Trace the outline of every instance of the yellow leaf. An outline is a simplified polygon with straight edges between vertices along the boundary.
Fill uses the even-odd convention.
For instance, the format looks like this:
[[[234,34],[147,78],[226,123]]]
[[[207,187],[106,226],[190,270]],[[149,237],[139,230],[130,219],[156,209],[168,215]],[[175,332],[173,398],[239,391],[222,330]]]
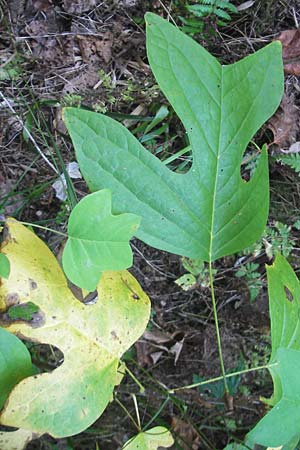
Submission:
[[[33,435],[35,434],[30,431],[21,429],[13,432],[0,432],[0,446],[1,450],[21,450],[25,449],[27,445],[31,440],[36,438],[40,436],[36,435]]]
[[[2,246],[2,252],[9,257],[11,264],[11,273],[7,280],[2,279],[0,290],[0,324],[16,335],[28,340],[58,347],[64,353],[64,360],[61,366],[49,373],[43,373],[25,379],[13,389],[0,415],[0,424],[25,429],[39,434],[48,433],[55,437],[69,436],[83,431],[101,415],[111,398],[114,387],[119,381],[118,367],[120,357],[142,334],[149,320],[150,308],[150,301],[137,282],[127,271],[113,272],[104,272],[98,287],[98,299],[95,304],[85,305],[76,299],[68,287],[67,282],[56,259],[44,243],[33,233],[17,222],[10,220],[8,224],[8,234]],[[39,309],[31,320],[20,320],[13,322],[5,322],[2,312],[6,312],[13,305],[24,305],[34,303]]]

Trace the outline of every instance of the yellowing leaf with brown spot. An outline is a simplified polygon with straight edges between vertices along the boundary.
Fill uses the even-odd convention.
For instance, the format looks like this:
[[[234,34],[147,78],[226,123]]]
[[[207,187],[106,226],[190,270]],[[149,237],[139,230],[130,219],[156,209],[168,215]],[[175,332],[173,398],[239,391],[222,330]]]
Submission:
[[[150,308],[150,301],[137,282],[127,271],[113,272],[104,272],[98,287],[98,299],[95,304],[86,305],[78,301],[67,286],[67,282],[56,259],[44,243],[32,232],[15,221],[9,219],[7,235],[2,246],[2,252],[10,258],[11,270],[9,278],[1,280],[0,291],[0,325],[6,326],[9,331],[28,340],[58,347],[64,353],[64,360],[61,366],[49,373],[43,373],[25,379],[13,389],[0,415],[0,424],[32,431],[38,434],[48,433],[56,438],[79,433],[88,427],[101,415],[111,398],[114,387],[118,382],[118,369],[120,357],[142,334],[149,320]],[[31,321],[20,320],[13,323],[9,323],[1,322],[1,314],[14,304],[25,305],[31,301],[40,308]]]
[[[30,431],[26,430],[21,430],[21,429],[16,431],[10,432],[0,432],[0,448],[3,450],[23,450],[26,446],[31,440],[36,438],[40,436],[36,435]]]

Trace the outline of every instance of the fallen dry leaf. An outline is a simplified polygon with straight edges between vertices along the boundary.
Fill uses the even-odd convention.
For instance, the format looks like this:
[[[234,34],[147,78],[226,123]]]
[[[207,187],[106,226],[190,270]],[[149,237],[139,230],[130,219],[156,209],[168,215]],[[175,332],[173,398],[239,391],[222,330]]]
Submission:
[[[48,18],[47,22],[43,20],[33,20],[26,26],[25,30],[31,38],[30,43],[33,55],[39,61],[41,65],[53,68],[75,63],[74,50],[74,36],[57,36],[54,34],[59,32],[59,28],[57,24],[54,16]]]
[[[63,95],[69,94],[78,93],[82,94],[93,88],[99,81],[99,74],[97,70],[91,66],[88,66],[86,70],[81,72],[76,76],[72,79],[68,80],[63,89],[62,94]]]
[[[284,150],[282,149],[281,151],[286,154],[299,153],[300,153],[300,142],[298,141],[291,145],[289,149],[288,150]]]
[[[267,123],[267,127],[271,130],[274,136],[273,144],[276,144],[280,147],[288,147],[295,141],[297,133],[299,130],[299,112],[298,108],[294,105],[294,96],[286,94],[285,93],[279,107],[276,112]]]
[[[285,73],[290,74],[297,76],[300,76],[300,29],[293,29],[291,30],[286,30],[281,33],[278,39],[282,43],[283,49],[283,55],[284,69]]]
[[[200,438],[198,433],[192,425],[174,416],[171,423],[172,431],[177,436],[177,440],[179,444],[183,450],[198,450],[200,447]]]
[[[88,64],[89,63],[94,64],[98,62],[102,59],[106,64],[111,60],[113,43],[114,37],[112,32],[108,31],[102,34],[102,37],[96,36],[89,36],[79,35],[77,36],[82,57],[83,61]]]
[[[166,333],[159,330],[151,330],[153,331],[146,330],[141,338],[135,345],[136,350],[137,354],[137,359],[140,365],[144,367],[149,367],[157,363],[164,353],[174,355],[174,365],[176,365],[182,350],[185,337],[185,333],[178,331],[172,334]]]
[[[15,183],[11,180],[5,179],[1,173],[0,176],[0,197],[2,200],[2,206],[0,209],[0,213],[9,216],[14,214],[23,204],[23,198],[21,194],[15,194],[14,191]]]
[[[92,10],[95,5],[96,7],[97,1],[98,0],[84,0],[86,1],[78,0],[63,0],[63,6],[64,10],[70,14],[80,14],[87,11]]]

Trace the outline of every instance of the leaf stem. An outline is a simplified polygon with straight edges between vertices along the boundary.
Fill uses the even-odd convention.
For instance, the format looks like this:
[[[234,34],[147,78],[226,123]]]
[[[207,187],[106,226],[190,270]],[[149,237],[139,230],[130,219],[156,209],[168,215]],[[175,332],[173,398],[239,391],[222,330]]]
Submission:
[[[143,394],[145,390],[144,386],[143,386],[135,376],[130,370],[125,363],[124,368],[125,366],[125,370],[135,383],[139,386],[140,392],[140,394]]]
[[[218,319],[216,302],[214,289],[213,272],[212,263],[210,259],[209,264],[209,275],[210,283],[211,295],[213,311],[217,341],[218,351],[222,377],[220,378],[223,379],[225,393],[225,397],[229,395],[229,391],[227,383],[223,357],[222,350]]]
[[[66,238],[68,237],[68,235],[64,233],[47,227],[40,225],[32,223],[22,221],[18,221],[20,224],[37,228],[57,234]],[[6,222],[9,222],[10,220],[11,219],[7,219]],[[4,221],[5,223],[5,220]]]
[[[265,369],[270,369],[270,368],[278,365],[278,362],[274,363],[273,363],[255,367],[253,368],[245,369],[232,373],[228,374],[224,374],[226,378],[229,378],[240,375]],[[199,382],[189,385],[173,389],[168,391],[171,395],[172,394],[177,391],[185,389],[191,389],[200,386],[223,380],[223,375],[218,377],[217,377],[207,380]]]
[[[160,414],[161,412],[169,401],[170,401],[170,399],[169,394],[160,406],[154,415],[146,424],[143,428],[143,431],[146,431],[150,426],[156,419]]]
[[[116,402],[123,410],[130,419],[134,425],[138,432],[142,431],[141,430],[139,426],[136,422],[133,417],[128,410],[119,400],[115,395],[114,399]]]

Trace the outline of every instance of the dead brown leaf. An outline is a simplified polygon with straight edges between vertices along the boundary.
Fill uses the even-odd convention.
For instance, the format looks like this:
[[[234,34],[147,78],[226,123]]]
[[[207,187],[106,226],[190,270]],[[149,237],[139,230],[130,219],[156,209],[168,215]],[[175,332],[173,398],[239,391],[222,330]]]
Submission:
[[[300,76],[300,29],[293,29],[291,30],[286,30],[281,33],[278,39],[282,44],[284,68],[285,73],[290,74],[297,76]]]
[[[181,446],[183,450],[198,450],[200,447],[200,438],[198,433],[192,425],[176,417],[173,417],[171,422],[172,430],[177,437],[178,442],[180,446]]]
[[[96,6],[97,2],[97,0],[84,0],[86,1],[80,0],[63,0],[63,6],[64,10],[70,14],[78,14],[78,15],[84,12],[91,10]]]
[[[55,35],[59,30],[54,17],[53,16],[51,21],[50,18],[47,22],[43,20],[35,20],[30,22],[26,27],[26,31],[32,39],[30,43],[33,55],[40,63],[48,68],[55,68],[67,65],[72,65],[75,63],[74,54],[74,36],[57,36]]]
[[[137,359],[140,365],[144,367],[149,367],[157,363],[160,358],[165,354],[170,354],[174,355],[174,366],[177,362],[182,350],[185,337],[185,333],[178,331],[172,334],[166,333],[159,330],[146,330],[143,335],[140,339],[135,345],[137,353]]]
[[[78,35],[79,48],[81,52],[82,58],[85,63],[89,63],[94,64],[98,62],[102,59],[107,64],[111,59],[112,53],[112,49],[114,37],[112,32],[108,31],[109,32],[103,33],[102,37],[86,36],[82,36]]]
[[[93,89],[95,85],[99,82],[99,75],[98,71],[91,66],[87,66],[89,67],[84,71],[83,71],[72,79],[67,82],[63,88],[62,95],[77,93],[84,94],[82,93],[88,92],[89,89]]]
[[[274,136],[273,143],[277,145],[281,148],[288,147],[295,141],[297,133],[299,130],[299,111],[294,103],[294,96],[285,94],[282,99],[281,103],[275,114],[271,118],[267,124],[267,128],[271,130]]]
[[[21,194],[14,193],[14,184],[11,180],[5,179],[1,173],[0,176],[0,197],[5,203],[4,209],[0,212],[7,216],[12,216],[23,204],[23,198]]]
[[[47,11],[52,7],[53,7],[53,4],[51,0],[32,0],[32,4],[35,10],[36,9],[38,11],[42,11],[46,12]]]

